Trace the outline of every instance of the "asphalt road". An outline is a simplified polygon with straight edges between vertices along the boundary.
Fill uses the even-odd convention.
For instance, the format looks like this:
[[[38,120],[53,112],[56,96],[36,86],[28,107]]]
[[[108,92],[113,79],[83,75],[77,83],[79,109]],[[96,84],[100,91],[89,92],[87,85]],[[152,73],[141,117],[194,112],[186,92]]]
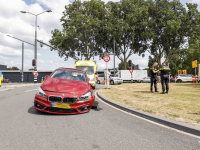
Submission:
[[[127,114],[113,108],[104,103],[100,102],[100,110],[92,110],[88,113],[79,115],[55,115],[37,112],[33,107],[33,99],[39,85],[35,86],[25,87],[19,87],[7,90],[0,89],[0,150],[66,150],[70,149],[79,150],[200,150],[200,139],[157,125],[136,117]],[[97,89],[100,87],[99,84]]]

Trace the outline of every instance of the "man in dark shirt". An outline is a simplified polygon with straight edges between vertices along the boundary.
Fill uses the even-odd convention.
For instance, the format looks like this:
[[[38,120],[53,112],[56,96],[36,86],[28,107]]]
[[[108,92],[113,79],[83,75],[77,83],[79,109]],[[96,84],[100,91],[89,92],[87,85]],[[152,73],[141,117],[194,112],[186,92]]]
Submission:
[[[169,84],[168,86],[169,80],[170,68],[167,66],[166,65],[164,61],[162,64],[162,68],[161,66],[159,73],[161,74],[161,78],[162,90],[164,92],[160,93],[163,94],[167,93],[168,95],[169,88]],[[165,85],[166,87],[166,93],[165,90]]]
[[[159,92],[157,90],[157,79],[156,81],[157,76],[158,75],[156,75],[159,70],[156,70],[156,67],[158,64],[156,61],[151,68],[150,71],[151,69],[151,89],[150,89],[153,94],[153,85],[154,83],[155,92]]]

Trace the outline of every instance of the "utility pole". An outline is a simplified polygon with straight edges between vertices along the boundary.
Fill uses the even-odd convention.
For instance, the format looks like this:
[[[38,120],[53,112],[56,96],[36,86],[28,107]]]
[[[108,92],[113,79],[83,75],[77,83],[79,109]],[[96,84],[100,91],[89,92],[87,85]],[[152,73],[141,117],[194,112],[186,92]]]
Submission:
[[[22,77],[21,81],[23,82],[23,73],[24,61],[24,42],[22,42]]]
[[[113,44],[114,50],[114,56],[113,54],[114,58],[114,76],[115,74],[115,35],[114,38]]]

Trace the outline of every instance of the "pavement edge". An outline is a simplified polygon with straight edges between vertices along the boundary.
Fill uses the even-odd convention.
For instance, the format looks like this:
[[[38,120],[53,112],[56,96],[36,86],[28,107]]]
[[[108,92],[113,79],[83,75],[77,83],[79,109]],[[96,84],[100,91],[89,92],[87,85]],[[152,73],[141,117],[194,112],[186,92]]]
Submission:
[[[117,103],[105,97],[101,94],[101,89],[97,91],[97,95],[105,102],[117,108],[127,112],[138,116],[152,121],[169,127],[185,132],[195,135],[200,136],[200,127],[198,127],[191,125],[175,121],[162,117],[147,113],[142,111],[136,110],[132,108],[127,107]]]

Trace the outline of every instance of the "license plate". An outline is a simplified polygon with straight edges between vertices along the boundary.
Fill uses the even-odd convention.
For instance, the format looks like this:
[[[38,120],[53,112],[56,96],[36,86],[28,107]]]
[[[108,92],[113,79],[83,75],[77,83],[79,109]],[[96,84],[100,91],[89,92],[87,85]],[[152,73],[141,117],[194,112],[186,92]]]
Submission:
[[[52,107],[61,108],[66,109],[70,109],[71,108],[69,104],[65,104],[57,103],[51,103]]]

